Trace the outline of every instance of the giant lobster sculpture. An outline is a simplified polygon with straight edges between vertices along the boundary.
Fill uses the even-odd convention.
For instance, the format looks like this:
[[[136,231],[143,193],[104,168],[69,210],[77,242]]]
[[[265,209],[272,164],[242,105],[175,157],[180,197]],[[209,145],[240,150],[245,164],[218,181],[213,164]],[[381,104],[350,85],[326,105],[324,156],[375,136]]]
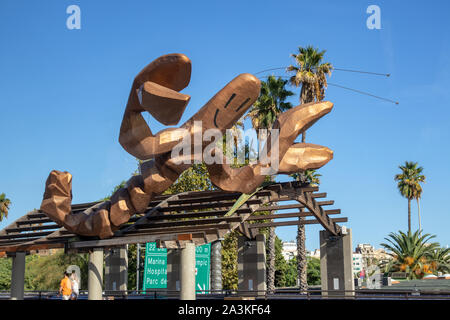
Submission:
[[[260,91],[260,81],[254,76],[248,73],[240,74],[219,91],[194,115],[179,128],[169,128],[153,134],[143,117],[141,112],[148,112],[156,119],[165,125],[177,125],[191,97],[179,92],[189,85],[191,73],[191,60],[183,54],[169,54],[158,58],[145,67],[134,80],[124,114],[120,130],[119,142],[127,152],[141,160],[153,159],[142,163],[141,174],[131,177],[125,185],[114,193],[109,201],[102,202],[80,213],[71,213],[72,194],[71,187],[72,176],[69,172],[52,171],[47,179],[44,196],[40,209],[57,223],[75,234],[105,238],[112,237],[115,231],[136,213],[144,212],[152,199],[170,187],[184,170],[188,169],[192,162],[174,159],[171,150],[187,136],[196,134],[196,130],[204,131],[211,129],[219,130],[223,134],[239,120],[258,98]],[[268,156],[277,149],[279,160],[277,166],[279,174],[289,174],[311,168],[319,168],[332,159],[333,153],[330,149],[318,145],[294,142],[298,135],[311,126],[320,118],[331,111],[333,104],[329,102],[319,102],[297,106],[281,114],[274,123],[273,129],[278,129],[278,143],[274,145],[268,141],[264,147]],[[234,168],[225,163],[206,164],[212,184],[225,191],[251,193],[263,182],[266,174],[264,169],[271,164],[259,163]],[[199,128],[194,124],[200,120],[203,125]],[[223,151],[216,147],[211,154]],[[200,152],[204,151],[206,144],[202,143]],[[194,151],[192,158],[196,156]]]

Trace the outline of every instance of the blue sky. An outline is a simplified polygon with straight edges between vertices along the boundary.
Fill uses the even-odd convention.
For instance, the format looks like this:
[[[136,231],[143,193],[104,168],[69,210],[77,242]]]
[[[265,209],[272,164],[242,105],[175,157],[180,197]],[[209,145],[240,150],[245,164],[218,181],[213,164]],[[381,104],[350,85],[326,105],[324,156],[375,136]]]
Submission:
[[[268,68],[286,66],[292,63],[290,56],[300,46],[312,45],[327,50],[325,58],[336,67],[390,73],[390,78],[338,71],[333,72],[330,82],[400,101],[398,105],[330,86],[325,97],[335,104],[334,110],[308,131],[308,142],[325,145],[334,150],[334,159],[321,170],[322,189],[349,220],[345,225],[353,229],[353,243],[372,243],[378,247],[388,232],[407,229],[407,201],[399,195],[393,177],[404,160],[419,162],[427,178],[421,203],[422,225],[425,232],[435,234],[443,245],[450,245],[448,196],[450,176],[448,164],[450,131],[449,90],[450,85],[449,26],[447,22],[450,2],[356,1],[159,1],[24,1],[0,0],[0,92],[2,153],[0,159],[0,192],[5,192],[12,201],[9,219],[0,224],[1,228],[27,212],[40,206],[45,180],[52,169],[67,170],[73,174],[74,203],[87,202],[104,197],[122,180],[127,179],[136,167],[135,159],[121,148],[118,142],[119,127],[133,77],[149,62],[161,55],[173,52],[185,53],[193,62],[191,84],[183,92],[192,96],[191,101],[180,123],[184,122],[230,80],[242,72],[254,73]],[[66,8],[73,3],[81,7],[81,30],[68,30]],[[381,8],[381,30],[368,30],[366,8],[373,3]],[[307,226],[307,246],[310,250],[318,247],[320,226]],[[295,227],[277,228],[277,234],[284,240],[295,239]],[[417,210],[413,203],[413,227],[417,229]],[[150,118],[151,126],[157,131],[164,127]],[[290,100],[295,104],[298,100],[298,89],[292,88],[297,94]],[[285,75],[283,69],[273,74]]]

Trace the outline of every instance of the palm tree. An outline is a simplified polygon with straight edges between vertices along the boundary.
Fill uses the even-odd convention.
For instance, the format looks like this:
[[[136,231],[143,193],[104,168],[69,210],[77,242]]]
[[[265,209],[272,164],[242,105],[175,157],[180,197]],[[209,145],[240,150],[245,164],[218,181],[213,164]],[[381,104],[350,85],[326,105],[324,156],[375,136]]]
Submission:
[[[422,173],[423,169],[422,167],[418,167],[416,172],[417,176],[416,179],[417,183],[415,184],[414,193],[414,198],[415,198],[417,202],[418,212],[418,217],[419,231],[421,232],[422,230],[421,225],[420,206],[420,199],[422,195],[423,190],[421,185],[420,184],[420,183],[424,183],[426,178]]]
[[[433,250],[428,253],[427,258],[430,262],[430,267],[431,271],[436,272],[441,272],[446,273],[450,272],[450,248],[444,248],[440,247]]]
[[[270,226],[269,230],[268,243],[268,258],[267,265],[268,263],[267,270],[267,289],[268,293],[273,293],[275,289],[275,256],[275,228]]]
[[[300,173],[296,173],[289,175],[292,177],[296,180],[301,182],[303,184],[308,184],[312,186],[316,186],[320,185],[320,177],[323,176],[316,171],[318,170],[312,169],[308,169]]]
[[[268,77],[266,81],[262,81],[260,95],[246,116],[246,118],[250,118],[254,129],[259,133],[259,129],[266,129],[271,128],[278,115],[292,107],[291,103],[285,101],[290,96],[294,95],[294,93],[286,89],[287,80],[283,80],[281,77],[275,78],[273,75]],[[269,228],[268,245],[268,257],[267,280],[267,289],[270,293],[274,291],[275,287],[275,227]]]
[[[301,86],[300,96],[299,98],[301,104],[317,101],[322,101],[325,96],[325,90],[327,87],[327,80],[326,75],[331,76],[333,66],[328,62],[322,62],[326,50],[321,51],[311,46],[299,47],[297,54],[290,54],[295,60],[297,66],[291,65],[286,70],[295,73],[290,77],[289,82],[297,87]],[[302,142],[305,142],[305,138],[306,130],[302,135]]]
[[[293,107],[292,104],[285,101],[289,96],[291,96],[295,94],[285,88],[288,81],[284,80],[280,77],[276,78],[272,75],[267,78],[267,81],[262,81],[260,95],[245,118],[250,118],[254,129],[257,130],[271,128],[277,117],[281,113]]]
[[[6,194],[2,193],[0,195],[0,222],[5,218],[9,217],[8,216],[9,207],[11,203],[10,199],[6,198]]]
[[[423,235],[422,236],[418,230],[413,233],[409,232],[406,234],[400,230],[398,234],[394,233],[390,233],[388,238],[384,238],[390,243],[382,243],[381,245],[386,249],[390,251],[390,255],[394,258],[389,263],[386,268],[388,272],[399,271],[406,272],[409,279],[413,279],[420,278],[427,273],[431,273],[431,263],[430,256],[434,250],[438,248],[439,244],[435,242],[431,243],[428,241],[436,236],[428,234]]]
[[[411,200],[414,199],[419,200],[422,194],[422,188],[420,184],[421,183],[425,182],[425,177],[422,173],[423,169],[422,167],[418,167],[418,163],[405,161],[405,164],[399,166],[402,172],[401,174],[396,174],[393,180],[398,181],[397,186],[402,196],[408,199],[408,231],[411,232]],[[419,221],[420,219],[420,208],[419,210]]]
[[[305,225],[300,223],[297,228],[297,235],[296,239],[297,245],[297,263],[298,281],[299,289],[301,293],[305,293],[308,289],[307,276],[307,266],[306,247],[305,240],[306,242]],[[291,176],[303,184],[308,184],[312,186],[318,186],[320,183],[320,174],[316,170],[312,169],[308,169],[304,171],[305,172],[292,174]],[[302,217],[299,217],[299,223],[306,219]],[[303,212],[303,208],[301,208],[299,212]]]
[[[327,80],[326,76],[331,76],[333,66],[327,62],[322,62],[325,52],[317,49],[311,46],[297,48],[299,53],[290,55],[295,59],[296,66],[290,65],[286,71],[295,73],[289,79],[290,84],[301,88],[299,99],[301,104],[317,101],[322,101],[325,96],[325,90],[327,87]],[[299,283],[300,292],[307,290],[306,261],[305,234],[305,229],[304,225],[299,225],[297,232],[297,263]],[[311,171],[308,170],[294,175],[295,178],[303,183],[315,183],[315,178],[311,176],[308,177],[307,174],[316,172],[313,170]],[[301,142],[305,143],[306,129],[302,134]],[[298,220],[304,220],[301,216]],[[317,184],[321,183],[317,180]]]

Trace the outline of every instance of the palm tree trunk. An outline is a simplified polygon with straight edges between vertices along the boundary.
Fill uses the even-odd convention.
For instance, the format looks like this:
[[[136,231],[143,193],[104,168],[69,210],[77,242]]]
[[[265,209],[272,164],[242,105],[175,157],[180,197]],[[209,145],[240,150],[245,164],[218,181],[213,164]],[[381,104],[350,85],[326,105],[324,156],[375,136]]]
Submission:
[[[312,92],[310,87],[305,83],[302,86],[300,94],[300,104],[304,104],[309,103],[314,101],[314,96]],[[305,143],[306,130],[302,133],[302,137],[301,142],[304,143]]]
[[[421,226],[421,222],[420,209],[420,198],[417,198],[418,212],[418,217],[419,229],[419,233],[420,235],[422,230]]]
[[[302,225],[298,225],[297,236],[297,265],[298,279],[299,289],[300,293],[306,293],[308,288],[307,279],[307,264],[306,257],[305,234],[305,224],[300,224]],[[304,217],[299,217],[299,221],[304,220]],[[301,208],[300,211],[304,211]]]
[[[275,230],[274,226],[269,228],[268,249],[268,256],[269,262],[268,260],[267,277],[267,289],[268,293],[273,293],[275,289]]]
[[[408,230],[410,234],[411,232],[411,199],[408,198]]]

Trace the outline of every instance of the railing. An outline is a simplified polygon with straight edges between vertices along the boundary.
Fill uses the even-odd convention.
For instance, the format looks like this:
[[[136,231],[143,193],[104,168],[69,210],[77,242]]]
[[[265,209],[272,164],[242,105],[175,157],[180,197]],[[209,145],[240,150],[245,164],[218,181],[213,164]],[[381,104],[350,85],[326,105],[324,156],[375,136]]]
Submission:
[[[277,289],[272,293],[265,291],[243,291],[221,290],[207,290],[197,291],[196,297],[198,300],[207,299],[212,299],[229,300],[238,299],[242,300],[249,299],[265,299],[269,300],[276,299],[303,299],[307,300],[330,299],[371,300],[450,300],[450,291],[444,291],[428,292],[424,291],[412,290],[405,291],[374,289],[344,290],[309,290],[301,292],[297,289]],[[157,290],[138,291],[132,290],[122,291],[116,290],[112,291],[108,290],[103,290],[103,300],[110,300],[135,299],[179,299],[180,292],[176,290],[157,289]],[[62,299],[58,291],[24,291],[24,300],[55,300]],[[10,299],[10,291],[4,290],[0,292],[0,300],[5,300]],[[80,290],[79,299],[86,300],[88,296],[87,290]]]

